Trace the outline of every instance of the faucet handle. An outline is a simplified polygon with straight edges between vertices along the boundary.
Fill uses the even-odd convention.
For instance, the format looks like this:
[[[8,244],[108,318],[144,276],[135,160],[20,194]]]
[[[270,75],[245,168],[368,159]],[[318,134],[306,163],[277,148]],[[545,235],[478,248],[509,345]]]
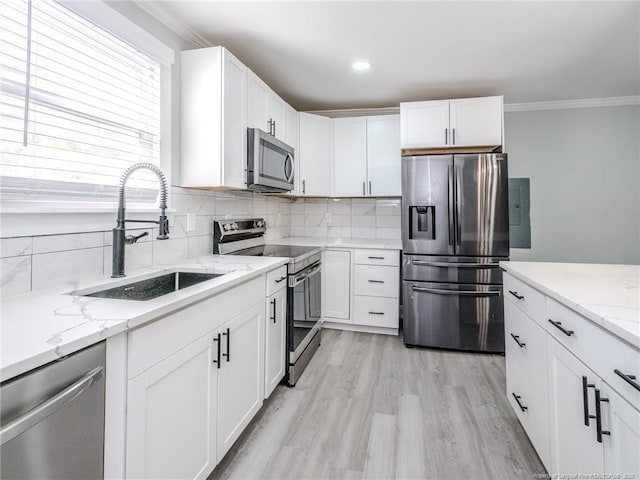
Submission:
[[[135,243],[141,238],[150,234],[146,231],[139,235],[127,235],[125,238],[125,242],[130,245]]]
[[[159,233],[157,239],[161,240],[168,239],[169,237],[169,223],[168,219],[165,215],[161,215],[158,222],[159,228]]]

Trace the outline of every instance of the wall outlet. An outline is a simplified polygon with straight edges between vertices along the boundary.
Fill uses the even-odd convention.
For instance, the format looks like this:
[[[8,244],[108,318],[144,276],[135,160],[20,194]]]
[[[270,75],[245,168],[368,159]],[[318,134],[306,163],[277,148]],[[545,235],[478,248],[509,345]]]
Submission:
[[[196,227],[196,214],[192,213],[188,213],[187,216],[187,232],[190,232],[195,231]]]

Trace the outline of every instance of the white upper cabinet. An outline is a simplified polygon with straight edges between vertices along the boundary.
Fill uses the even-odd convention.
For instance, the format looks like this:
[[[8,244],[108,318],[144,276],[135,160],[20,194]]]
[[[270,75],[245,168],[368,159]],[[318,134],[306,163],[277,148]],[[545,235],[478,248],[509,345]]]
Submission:
[[[247,68],[229,52],[222,47],[212,47],[182,52],[181,101],[182,114],[181,123],[181,187],[219,187],[246,188],[246,123],[247,101]]]
[[[367,166],[369,195],[378,196],[401,196],[401,160],[400,137],[400,115],[386,115],[384,116],[373,116],[367,117]]]
[[[401,149],[463,147],[498,146],[503,144],[503,97],[499,96],[448,100],[401,103],[400,107],[401,123]]]
[[[334,192],[334,196],[345,196],[349,197],[365,195],[368,190],[367,179],[367,117],[354,117],[352,118],[336,118],[332,120],[333,132]]]
[[[247,127],[258,128],[274,135],[279,139],[286,142],[286,137],[287,129],[286,125],[288,105],[270,89],[266,83],[265,83],[250,70],[248,74],[247,95]]]
[[[379,116],[339,118],[333,119],[333,166],[334,196],[356,197],[373,195],[378,196],[401,196],[401,178],[400,124],[398,115]]]
[[[299,145],[298,152],[299,184],[298,188],[301,195],[324,196],[331,196],[332,172],[332,150],[331,146],[332,128],[331,118],[323,116],[305,113],[299,113]]]

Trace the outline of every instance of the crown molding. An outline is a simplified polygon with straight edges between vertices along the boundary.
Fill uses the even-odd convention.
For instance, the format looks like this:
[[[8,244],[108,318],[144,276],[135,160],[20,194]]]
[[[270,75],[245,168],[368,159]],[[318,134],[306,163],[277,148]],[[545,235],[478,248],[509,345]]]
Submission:
[[[160,3],[146,0],[130,0],[141,9],[153,17],[177,35],[187,41],[193,46],[197,48],[204,48],[214,46],[214,45],[198,33],[166,12],[160,5]]]
[[[308,113],[315,114],[335,118],[348,117],[367,116],[384,115],[399,114],[400,110],[399,106],[397,107],[371,108],[349,109],[319,110],[305,112]]]
[[[535,111],[547,110],[568,109],[582,108],[605,107],[623,106],[640,105],[640,96],[627,96],[623,97],[615,97],[595,98],[571,100],[522,103],[513,103],[504,105],[504,112]]]

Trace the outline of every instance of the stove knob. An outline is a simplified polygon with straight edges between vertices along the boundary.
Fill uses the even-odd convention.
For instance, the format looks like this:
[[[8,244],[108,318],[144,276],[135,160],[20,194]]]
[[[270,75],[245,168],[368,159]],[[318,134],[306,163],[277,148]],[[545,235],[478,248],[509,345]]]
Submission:
[[[259,220],[255,222],[256,224],[256,228],[260,228],[264,227],[264,221],[260,220]]]
[[[224,231],[228,231],[230,227],[229,224],[223,224],[223,226],[222,227]]]
[[[231,227],[233,230],[237,230],[238,229],[238,225],[235,221],[231,226]]]

